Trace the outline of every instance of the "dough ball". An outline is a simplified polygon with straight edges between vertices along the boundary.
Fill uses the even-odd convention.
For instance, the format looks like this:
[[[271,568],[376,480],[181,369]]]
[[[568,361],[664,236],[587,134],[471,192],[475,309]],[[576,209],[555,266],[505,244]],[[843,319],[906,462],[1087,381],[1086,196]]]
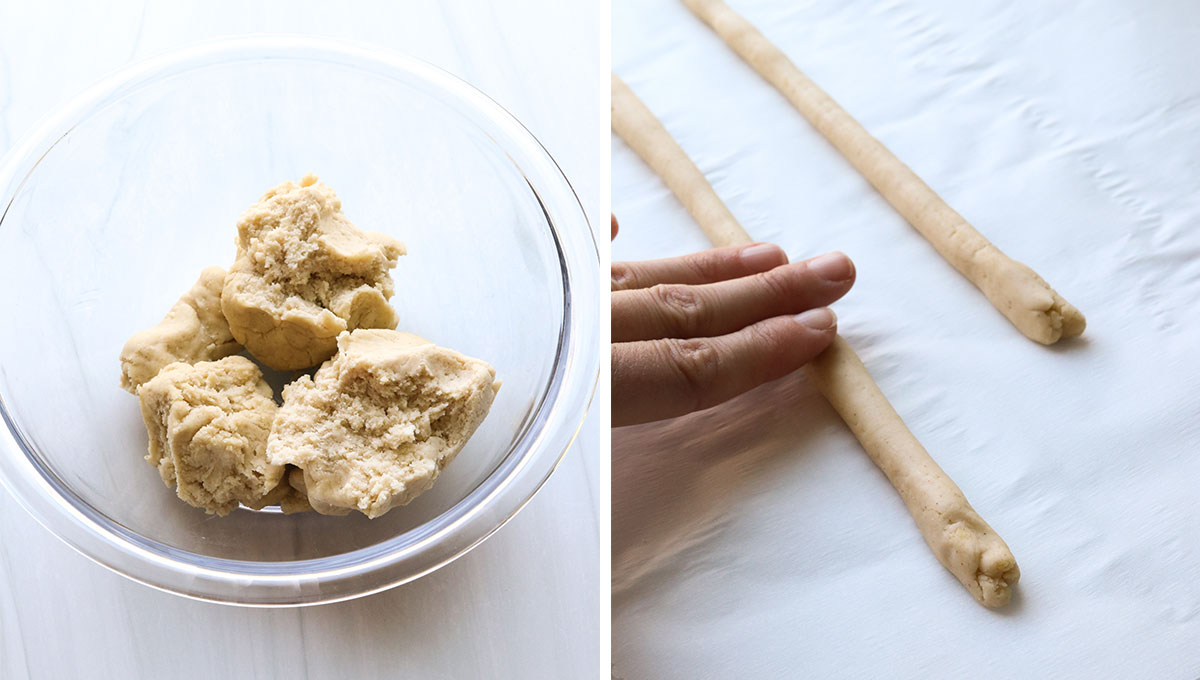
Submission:
[[[285,469],[283,465],[268,462],[266,452],[268,437],[277,409],[270,386],[262,379],[261,371],[252,361],[240,356],[232,356],[213,362],[171,363],[137,390],[143,417],[149,436],[149,452],[146,459],[157,468],[164,482],[175,487],[179,498],[210,513],[226,515],[241,503],[251,507],[262,507],[264,498],[280,485]]]
[[[391,330],[359,330],[338,336],[338,352],[311,377],[305,376],[284,388],[284,404],[278,411],[266,453],[272,465],[292,464],[303,472],[292,474],[292,486],[304,489],[315,511],[338,515],[352,509],[374,518],[430,489],[442,469],[455,457],[487,415],[499,386],[493,368],[487,363],[438,346],[415,335]]]
[[[338,333],[359,328],[395,328],[398,318],[388,302],[394,291],[389,271],[405,252],[403,244],[388,236],[359,230],[343,214],[339,197],[310,174],[298,184],[288,181],[270,190],[238,220],[237,257],[225,279],[221,303],[233,336],[258,359],[275,370],[298,370],[318,364],[334,354]]]

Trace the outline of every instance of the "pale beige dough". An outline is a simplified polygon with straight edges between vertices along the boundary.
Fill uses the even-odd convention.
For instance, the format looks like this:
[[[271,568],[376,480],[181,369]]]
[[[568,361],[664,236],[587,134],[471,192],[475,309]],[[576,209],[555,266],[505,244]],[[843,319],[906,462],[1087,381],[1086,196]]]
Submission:
[[[498,388],[494,369],[485,362],[436,345],[417,336],[392,330],[358,330],[338,336],[338,352],[311,377],[305,375],[284,389],[284,403],[276,415],[266,454],[273,465],[291,464],[303,470],[302,476],[292,475],[292,486],[306,491],[311,506],[320,513],[337,514],[353,509],[376,518],[395,506],[404,505],[432,486],[440,472],[456,455],[486,417]]]
[[[226,272],[223,268],[214,266],[204,269],[195,285],[175,303],[161,322],[130,337],[120,353],[121,387],[135,395],[139,386],[153,378],[163,367],[173,362],[194,363],[201,361],[213,361],[240,352],[241,346],[234,340],[221,309],[221,293]]]
[[[704,175],[627,85],[614,74],[611,78],[611,123],[613,130],[629,144],[665,182],[713,242],[728,242],[744,232],[734,216],[713,190]]]
[[[721,0],[684,0],[685,4],[751,66],[786,97],[822,135],[826,137],[915,229],[924,236],[943,258],[968,279],[1027,337],[1045,345],[1082,334],[1087,323],[1082,313],[1063,298],[1029,267],[1010,258],[984,237],[911,170],[792,63],[782,51]]]
[[[972,507],[960,489],[937,464],[911,432],[872,379],[854,350],[839,336],[829,348],[806,367],[808,375],[847,424],[875,463],[886,475],[901,497],[930,548],[941,564],[955,576],[979,602],[989,607],[999,607],[1009,603],[1012,586],[1018,582],[1020,573],[1014,557],[1006,544]]]
[[[915,438],[877,386],[852,348],[838,336],[828,349],[806,367],[810,377],[853,432],[867,452],[897,490],[936,558],[985,606],[998,607],[1007,604],[1020,573],[1010,549],[970,505],[964,495]],[[614,75],[612,103],[612,128],[659,174],[696,219],[710,240],[717,246],[741,245],[753,242],[693,164],[644,104]]]
[[[279,506],[284,514],[294,514],[314,510],[309,502],[302,486],[296,486],[290,483],[292,474],[301,473],[298,469],[291,466],[286,466],[279,484],[256,504],[246,504],[252,509],[258,510],[270,506]]]
[[[310,508],[321,514],[343,516],[351,512],[350,508],[331,505],[318,499],[310,499],[308,495],[303,470],[289,465],[290,472],[288,476],[288,481],[295,494],[303,498]]]
[[[284,465],[269,463],[266,454],[267,440],[277,409],[271,390],[254,363],[241,356],[230,356],[214,362],[171,363],[138,389],[142,415],[149,437],[149,452],[145,459],[157,468],[165,484],[176,487],[177,496],[191,505],[222,516],[232,511],[240,503],[256,509],[268,504],[266,497],[283,482]],[[272,503],[292,496],[286,483]]]
[[[270,190],[238,219],[237,257],[226,277],[220,303],[233,336],[263,363],[277,370],[296,370],[315,366],[334,354],[338,333],[359,328],[395,328],[398,316],[388,303],[394,288],[389,271],[405,251],[403,244],[388,236],[360,230],[345,217],[339,197],[311,174],[298,184],[288,181]]]

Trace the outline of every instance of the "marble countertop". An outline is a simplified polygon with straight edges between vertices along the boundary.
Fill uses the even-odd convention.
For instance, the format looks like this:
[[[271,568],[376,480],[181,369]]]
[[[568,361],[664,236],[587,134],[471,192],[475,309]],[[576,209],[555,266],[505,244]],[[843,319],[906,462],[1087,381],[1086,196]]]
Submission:
[[[255,610],[195,602],[147,588],[101,568],[64,545],[33,520],[8,494],[0,491],[0,678],[266,678],[281,677],[560,678],[593,677],[600,661],[601,592],[608,592],[596,568],[601,556],[601,436],[607,436],[605,420],[593,414],[550,482],[515,519],[467,556],[416,582],[355,601],[301,609]],[[593,224],[603,227],[607,219],[607,109],[602,105],[607,64],[607,6],[536,0],[509,3],[449,2],[381,3],[256,2],[76,3],[54,0],[36,3],[0,2],[0,152],[6,151],[39,120],[93,82],[133,60],[159,54],[179,46],[228,35],[267,32],[310,34],[357,40],[421,57],[467,80],[508,108],[542,141],[572,181]]]

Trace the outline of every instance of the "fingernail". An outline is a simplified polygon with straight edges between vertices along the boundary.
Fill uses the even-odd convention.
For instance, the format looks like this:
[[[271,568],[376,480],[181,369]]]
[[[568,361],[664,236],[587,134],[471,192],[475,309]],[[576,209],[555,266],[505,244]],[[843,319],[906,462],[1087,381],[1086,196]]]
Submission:
[[[854,271],[853,266],[850,260],[843,252],[833,252],[816,257],[808,262],[808,267],[820,277],[831,282],[842,282],[852,278]]]
[[[767,271],[787,262],[787,257],[779,247],[773,244],[764,243],[750,246],[745,248],[740,252],[740,256],[747,267],[755,271]]]
[[[795,316],[794,319],[799,323],[813,330],[823,331],[831,329],[835,327],[837,323],[837,318],[835,313],[829,308],[816,308],[804,312]]]

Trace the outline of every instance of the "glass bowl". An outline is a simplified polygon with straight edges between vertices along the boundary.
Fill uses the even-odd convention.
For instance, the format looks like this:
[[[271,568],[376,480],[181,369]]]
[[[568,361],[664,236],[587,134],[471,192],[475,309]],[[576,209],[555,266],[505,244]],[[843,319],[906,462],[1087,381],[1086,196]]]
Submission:
[[[79,97],[8,154],[0,170],[0,360],[0,479],[32,515],[58,537],[94,561],[150,586],[200,599],[245,605],[284,606],[346,600],[412,580],[447,563],[482,541],[514,515],[547,479],[573,440],[587,409],[599,371],[600,269],[595,240],[572,188],[539,142],[505,110],[471,86],[421,61],[337,41],[275,36],[232,39],[191,48],[127,68]],[[348,217],[360,228],[392,234],[409,249],[394,272],[400,328],[492,363],[503,384],[489,417],[430,492],[376,520],[238,509],[223,519],[183,504],[143,459],[148,445],[136,398],[119,389],[118,353],[129,334],[156,323],[207,265],[232,263],[236,217],[268,188],[312,171],[339,193]]]

